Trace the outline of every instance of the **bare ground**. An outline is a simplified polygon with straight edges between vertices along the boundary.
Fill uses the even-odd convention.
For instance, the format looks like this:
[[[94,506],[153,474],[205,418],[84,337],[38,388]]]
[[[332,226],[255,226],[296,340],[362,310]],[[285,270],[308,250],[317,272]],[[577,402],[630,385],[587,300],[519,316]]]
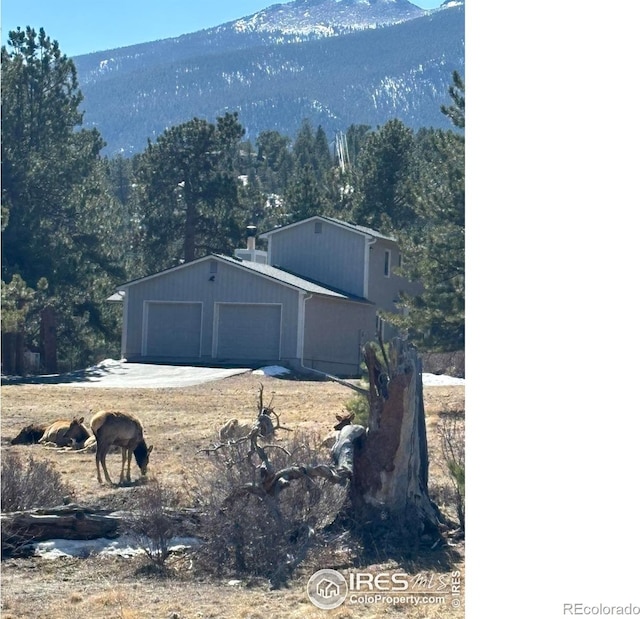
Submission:
[[[231,417],[250,419],[256,415],[258,387],[263,383],[266,402],[273,396],[273,405],[283,425],[327,434],[355,392],[333,382],[299,381],[247,374],[183,389],[88,389],[50,385],[11,385],[2,387],[1,451],[9,450],[52,462],[73,489],[75,501],[84,505],[98,505],[116,509],[127,505],[127,496],[135,488],[113,488],[97,484],[94,454],[49,450],[41,446],[12,446],[7,443],[26,424],[82,416],[87,420],[99,409],[123,410],[136,414],[144,424],[147,442],[154,445],[148,475],[177,490],[185,489],[193,474],[202,464],[202,455],[197,452],[216,441],[218,428]],[[240,584],[229,585],[227,580],[189,571],[186,559],[171,558],[172,576],[161,577],[151,572],[143,559],[103,558],[95,556],[84,559],[8,559],[2,562],[1,616],[5,619],[25,618],[70,619],[78,617],[135,619],[165,617],[177,619],[219,617],[231,619],[270,619],[282,617],[427,617],[435,619],[457,619],[464,616],[464,606],[449,596],[444,603],[423,606],[378,602],[344,606],[332,611],[319,611],[307,600],[306,583],[312,572],[320,567],[349,568],[346,564],[303,565],[287,588],[271,591],[265,582],[238,577]],[[449,481],[439,464],[436,427],[447,413],[464,411],[464,386],[440,386],[424,388],[431,456],[430,483],[435,500],[445,496]],[[426,558],[420,565],[401,565],[389,560],[366,567],[374,573],[397,570],[415,574],[427,571],[448,577],[459,570],[464,591],[464,543],[458,542],[447,550]],[[106,459],[112,477],[117,479],[120,456],[113,454]],[[451,506],[441,505],[447,515],[452,516]]]

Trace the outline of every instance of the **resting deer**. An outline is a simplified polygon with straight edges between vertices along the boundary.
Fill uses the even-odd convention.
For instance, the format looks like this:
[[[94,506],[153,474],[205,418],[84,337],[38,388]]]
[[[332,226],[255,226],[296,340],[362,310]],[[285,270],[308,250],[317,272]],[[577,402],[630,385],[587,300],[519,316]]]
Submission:
[[[22,428],[16,437],[10,440],[11,445],[26,445],[38,443],[43,436],[49,424],[34,424],[32,423]]]
[[[149,456],[153,449],[152,445],[148,447],[143,436],[143,428],[141,422],[132,415],[121,412],[102,411],[95,414],[91,420],[91,428],[96,438],[96,463],[98,482],[102,483],[100,468],[102,466],[106,481],[113,485],[108,473],[105,461],[108,450],[113,444],[122,448],[122,464],[119,484],[125,480],[125,459],[127,463],[126,481],[130,483],[131,479],[130,472],[132,454],[144,477],[146,473],[149,460]]]
[[[322,440],[321,445],[324,447],[331,447],[336,441],[341,429],[351,424],[355,417],[355,413],[353,412],[346,415],[342,415],[336,414],[336,418],[338,421],[338,423],[334,425],[334,431],[329,434]]]
[[[86,428],[83,426],[84,416],[79,419],[55,421],[47,427],[38,442],[46,445],[48,444],[57,447],[71,447],[82,446],[86,440],[90,435]]]
[[[219,430],[219,434],[220,442],[224,443],[229,441],[247,437],[258,423],[260,427],[260,431],[259,435],[263,438],[271,438],[277,428],[273,425],[271,418],[272,415],[276,417],[275,412],[271,405],[273,401],[273,397],[267,406],[263,406],[263,385],[260,385],[258,403],[258,413],[257,417],[254,421],[233,419],[228,420]]]

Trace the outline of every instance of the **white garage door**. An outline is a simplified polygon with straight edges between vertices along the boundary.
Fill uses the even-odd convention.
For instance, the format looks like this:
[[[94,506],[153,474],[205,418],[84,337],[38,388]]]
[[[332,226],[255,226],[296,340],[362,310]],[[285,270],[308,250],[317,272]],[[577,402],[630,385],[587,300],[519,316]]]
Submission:
[[[281,305],[227,304],[218,304],[217,350],[217,359],[278,360],[280,356]]]
[[[146,356],[181,357],[200,357],[201,325],[201,317],[202,307],[200,303],[176,303],[148,302],[147,307],[147,314],[145,340],[147,349],[143,351]]]

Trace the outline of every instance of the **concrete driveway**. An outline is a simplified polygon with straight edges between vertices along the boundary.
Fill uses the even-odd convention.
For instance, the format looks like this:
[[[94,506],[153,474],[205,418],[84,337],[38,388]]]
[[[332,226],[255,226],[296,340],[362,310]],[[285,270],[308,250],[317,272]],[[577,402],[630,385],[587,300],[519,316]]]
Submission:
[[[249,372],[273,376],[283,376],[291,372],[282,366],[269,366],[256,370],[249,368],[219,368],[192,366],[182,366],[132,363],[107,359],[92,367],[65,374],[24,377],[2,377],[2,384],[43,384],[78,387],[123,388],[167,388],[186,387],[226,378],[232,376]],[[465,385],[465,379],[447,376],[423,373],[423,386]]]
[[[171,388],[192,386],[207,382],[221,379],[251,371],[249,368],[219,368],[131,363],[109,359],[87,369],[64,374],[37,376],[19,379],[4,379],[3,384],[45,384],[72,387],[129,388],[135,389],[142,388]]]

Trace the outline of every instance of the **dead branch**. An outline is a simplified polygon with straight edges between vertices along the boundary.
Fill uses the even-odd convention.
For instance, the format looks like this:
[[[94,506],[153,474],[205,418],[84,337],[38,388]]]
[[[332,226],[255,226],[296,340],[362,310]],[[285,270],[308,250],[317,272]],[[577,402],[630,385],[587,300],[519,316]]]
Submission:
[[[292,465],[276,471],[270,461],[266,451],[267,447],[279,447],[274,445],[262,445],[258,442],[259,436],[259,428],[255,426],[249,435],[233,442],[234,445],[244,441],[250,441],[250,447],[246,456],[248,461],[253,464],[253,457],[257,455],[260,463],[255,465],[259,472],[260,479],[259,484],[251,483],[244,484],[236,489],[225,499],[225,503],[248,494],[252,494],[261,497],[277,496],[280,490],[289,486],[291,481],[304,478],[314,479],[319,478],[325,479],[331,483],[344,484],[350,480],[353,474],[353,442],[365,432],[364,427],[350,424],[352,416],[346,416],[339,420],[346,424],[340,431],[336,444],[332,450],[332,455],[336,466],[324,465]],[[233,443],[228,442],[205,451],[213,452]],[[282,449],[289,455],[286,449]]]
[[[332,381],[342,385],[355,391],[361,395],[368,397],[370,392],[366,389],[365,389],[330,374],[325,373],[311,368],[305,368],[305,370],[315,374],[317,374]]]
[[[391,376],[391,369],[388,357],[386,352],[382,335],[382,329],[380,325],[377,331],[378,344],[380,348],[382,354],[386,369],[387,376]]]
[[[276,424],[273,428],[274,432],[277,430],[294,431],[290,428],[285,427],[280,424],[280,416],[272,409],[271,408],[271,413],[276,419]]]
[[[315,530],[307,525],[305,528],[306,537],[304,542],[294,557],[289,556],[288,560],[280,564],[275,572],[270,578],[272,588],[276,588],[286,581],[288,576],[292,574],[305,557],[316,535]]]

